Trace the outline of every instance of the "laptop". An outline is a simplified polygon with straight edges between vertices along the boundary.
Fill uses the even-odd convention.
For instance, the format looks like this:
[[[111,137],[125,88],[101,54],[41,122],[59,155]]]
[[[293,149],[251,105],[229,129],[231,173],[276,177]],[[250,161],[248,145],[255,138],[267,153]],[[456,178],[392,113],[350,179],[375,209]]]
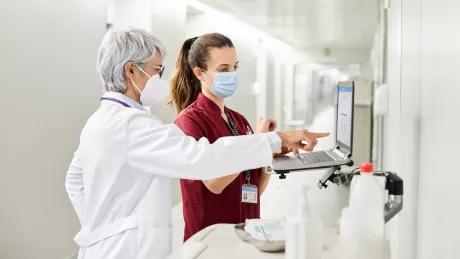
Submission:
[[[283,156],[274,158],[272,164],[271,169],[277,172],[285,172],[301,170],[327,168],[330,167],[351,164],[352,162],[351,158],[352,152],[354,117],[354,81],[338,82],[337,108],[336,137],[336,144],[332,149],[324,151],[319,151],[304,153],[294,156]]]

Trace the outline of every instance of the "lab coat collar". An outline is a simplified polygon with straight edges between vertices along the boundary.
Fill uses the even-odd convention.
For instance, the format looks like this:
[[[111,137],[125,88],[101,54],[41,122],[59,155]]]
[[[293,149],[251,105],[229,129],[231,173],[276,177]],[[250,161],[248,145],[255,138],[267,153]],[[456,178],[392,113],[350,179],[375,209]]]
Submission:
[[[108,98],[113,98],[123,102],[127,104],[131,107],[142,111],[147,111],[144,107],[132,99],[125,95],[117,92],[108,92],[104,93],[103,97]]]
[[[201,93],[199,93],[196,103],[207,111],[214,113],[219,116],[221,115],[221,111],[219,106],[216,104],[210,99],[203,94]]]

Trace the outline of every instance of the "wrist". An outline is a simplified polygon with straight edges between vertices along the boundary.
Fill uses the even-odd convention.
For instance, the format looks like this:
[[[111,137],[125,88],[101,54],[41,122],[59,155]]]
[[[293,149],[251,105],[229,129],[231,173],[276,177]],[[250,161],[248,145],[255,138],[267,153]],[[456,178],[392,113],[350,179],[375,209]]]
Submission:
[[[285,140],[286,136],[286,133],[282,132],[276,132],[276,133],[280,138],[282,143],[282,147],[285,146],[286,142]]]

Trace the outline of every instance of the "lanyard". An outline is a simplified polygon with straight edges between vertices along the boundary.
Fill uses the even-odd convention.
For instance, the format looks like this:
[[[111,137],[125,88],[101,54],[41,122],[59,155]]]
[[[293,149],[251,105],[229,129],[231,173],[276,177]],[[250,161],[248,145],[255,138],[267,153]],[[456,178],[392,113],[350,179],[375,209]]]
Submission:
[[[229,123],[227,125],[233,136],[239,136],[238,131],[234,122],[227,108],[225,108],[225,110],[227,117]],[[245,173],[246,179],[248,181],[248,185],[250,185],[250,173],[247,169],[244,173]]]
[[[131,108],[131,106],[122,101],[118,100],[118,99],[106,97],[104,97],[100,98],[101,101],[106,100],[106,101],[110,101],[118,103],[124,106],[125,107]]]

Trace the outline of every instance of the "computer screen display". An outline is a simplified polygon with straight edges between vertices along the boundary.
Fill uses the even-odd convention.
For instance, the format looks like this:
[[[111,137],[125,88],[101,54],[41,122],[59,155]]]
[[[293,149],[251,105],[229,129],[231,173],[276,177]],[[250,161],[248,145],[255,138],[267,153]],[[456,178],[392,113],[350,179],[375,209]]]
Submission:
[[[337,132],[337,141],[345,145],[350,149],[352,144],[353,111],[353,87],[339,87],[338,92],[338,112],[337,117],[338,115]]]

